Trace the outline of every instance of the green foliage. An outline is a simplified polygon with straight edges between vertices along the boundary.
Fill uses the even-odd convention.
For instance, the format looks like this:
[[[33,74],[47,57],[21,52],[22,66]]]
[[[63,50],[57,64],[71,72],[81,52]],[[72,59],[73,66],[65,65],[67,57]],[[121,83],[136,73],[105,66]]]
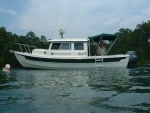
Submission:
[[[12,32],[7,32],[5,28],[4,27],[0,27],[0,52],[1,50],[0,55],[0,66],[2,67],[7,63],[11,64],[12,67],[21,67],[21,66],[17,60],[16,60],[15,56],[11,53],[10,54],[10,50],[18,50],[18,51],[20,50],[19,46],[14,43],[17,43],[26,44],[35,46],[41,48],[39,47],[48,48],[47,45],[45,45],[42,41],[41,43],[41,38],[38,38],[34,33],[30,31],[26,36],[19,36],[15,34],[10,33]],[[46,37],[42,36],[44,41],[44,38],[46,41]]]
[[[116,43],[113,47],[111,51],[111,55],[112,54],[122,53],[123,54],[128,51],[136,51],[138,56],[138,64],[142,65],[143,64],[150,64],[150,42],[148,42],[148,40],[150,37],[150,21],[146,21],[148,22],[142,22],[142,24],[138,24],[133,32],[132,30],[131,30],[127,28],[128,29],[123,29],[123,28],[118,31],[119,32],[116,32],[120,34],[119,38]]]

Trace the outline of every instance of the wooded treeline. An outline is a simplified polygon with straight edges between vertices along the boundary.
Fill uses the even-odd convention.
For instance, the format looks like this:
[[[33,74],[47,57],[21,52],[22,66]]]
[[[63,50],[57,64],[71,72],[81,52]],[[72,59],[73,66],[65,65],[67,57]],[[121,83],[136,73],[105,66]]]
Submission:
[[[138,56],[138,64],[141,65],[150,64],[150,42],[147,41],[150,40],[150,22],[149,20],[146,22],[142,22],[142,23],[137,25],[135,29],[133,31],[130,29],[126,28],[122,28],[118,30],[117,34],[119,34],[119,38],[118,39],[112,48],[109,54],[124,54],[128,51],[136,51]],[[37,37],[35,33],[31,31],[26,34],[26,36],[19,36],[10,32],[9,32],[4,28],[6,27],[0,27],[0,66],[2,67],[7,63],[11,64],[12,67],[16,68],[21,67],[21,66],[14,56],[14,54],[10,53],[10,50],[19,50],[19,46],[14,43],[18,43],[25,44],[36,46],[38,48],[48,48],[48,44],[45,44],[44,41],[46,41],[46,37],[45,36]],[[93,53],[96,51],[96,47],[95,49],[91,50],[92,54]]]
[[[123,29],[121,29],[117,32],[119,35],[119,37],[116,43],[113,47],[111,51],[113,54],[122,53],[124,54],[125,52],[130,51],[135,51],[137,52],[138,60],[138,64],[141,65],[150,65],[150,22],[149,20],[146,22],[142,22],[142,23],[137,25],[135,29],[133,31],[127,28],[128,29],[121,28]]]
[[[37,37],[34,32],[31,31],[26,34],[26,36],[19,36],[16,34],[14,34],[10,32],[6,31],[5,27],[0,27],[0,65],[2,68],[5,64],[9,63],[11,66],[12,67],[17,68],[21,67],[21,66],[15,57],[14,54],[11,53],[10,50],[16,50],[20,51],[20,49],[19,45],[18,45],[14,43],[18,43],[25,44],[35,46],[38,48],[48,48],[48,44],[43,43],[46,41],[46,37],[45,36]]]

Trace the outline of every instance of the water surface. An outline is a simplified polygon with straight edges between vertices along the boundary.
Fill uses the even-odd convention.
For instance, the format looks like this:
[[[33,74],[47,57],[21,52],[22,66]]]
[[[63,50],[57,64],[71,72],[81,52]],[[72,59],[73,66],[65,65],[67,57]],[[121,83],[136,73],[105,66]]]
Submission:
[[[82,70],[34,70],[18,69],[14,69],[9,73],[4,73],[0,72],[0,112],[3,113],[148,113],[150,110],[150,67],[141,67],[133,69],[114,69],[110,68],[104,69]]]

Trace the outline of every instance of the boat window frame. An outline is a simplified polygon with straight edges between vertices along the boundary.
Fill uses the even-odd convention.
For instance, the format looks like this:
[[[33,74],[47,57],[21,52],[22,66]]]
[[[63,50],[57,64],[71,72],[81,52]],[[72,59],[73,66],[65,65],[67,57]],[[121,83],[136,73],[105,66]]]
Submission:
[[[62,42],[60,46],[60,50],[71,50],[71,43],[69,42]],[[66,46],[69,46],[65,49],[66,48],[63,48],[63,44],[69,44]]]
[[[86,48],[84,46],[84,42],[78,42],[74,42],[74,50],[84,50]],[[79,48],[76,48],[75,45],[77,44],[81,44],[82,43],[82,47],[81,49],[78,45]]]
[[[51,47],[51,51],[52,50],[68,50],[66,51],[71,50],[72,46],[71,48],[71,42],[53,42]],[[68,47],[65,49],[66,48],[62,48],[64,47],[63,44],[68,44]],[[56,46],[58,47],[53,47]]]
[[[51,50],[59,50],[60,43],[56,42],[52,43],[51,44]]]

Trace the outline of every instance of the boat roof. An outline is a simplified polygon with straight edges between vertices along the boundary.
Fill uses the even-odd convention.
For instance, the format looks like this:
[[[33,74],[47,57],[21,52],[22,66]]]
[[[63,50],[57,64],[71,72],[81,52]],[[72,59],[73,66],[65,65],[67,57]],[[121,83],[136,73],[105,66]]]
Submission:
[[[99,42],[101,40],[112,40],[113,41],[117,38],[118,38],[119,35],[117,34],[111,34],[103,33],[98,35],[87,37],[89,38],[60,38],[50,39],[47,41],[45,42],[86,42],[90,40],[94,41],[95,42]]]
[[[116,34],[111,34],[104,33],[94,36],[87,37],[89,38],[89,39],[94,41],[97,42],[101,40],[114,40],[120,35]]]
[[[58,39],[50,39],[46,42],[86,42],[90,40],[87,38],[60,38]]]

